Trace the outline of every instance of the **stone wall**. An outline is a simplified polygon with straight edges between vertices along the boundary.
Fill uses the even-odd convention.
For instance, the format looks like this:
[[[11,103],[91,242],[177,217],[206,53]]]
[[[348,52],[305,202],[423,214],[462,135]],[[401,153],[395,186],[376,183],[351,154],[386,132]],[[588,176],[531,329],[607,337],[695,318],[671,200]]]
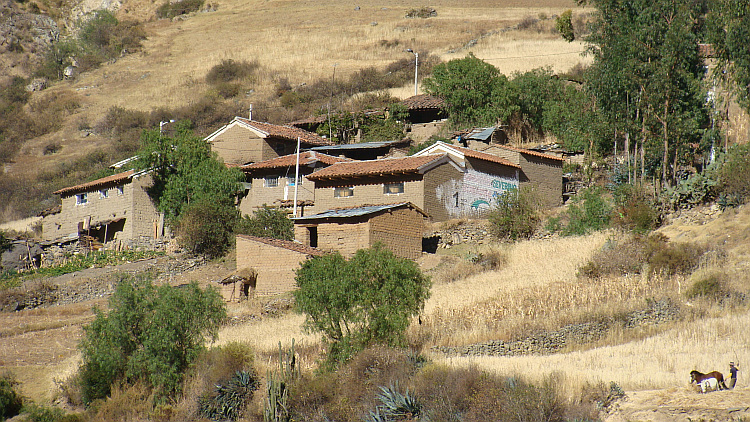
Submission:
[[[619,324],[625,329],[629,329],[647,325],[659,324],[674,320],[679,317],[679,308],[667,299],[659,301],[652,301],[647,308],[629,313],[622,319],[579,323],[568,325],[554,331],[543,331],[515,341],[507,341],[498,340],[459,347],[435,347],[434,350],[450,355],[471,356],[486,356],[544,355],[558,352],[574,344],[581,344],[594,342],[606,336],[610,329]]]

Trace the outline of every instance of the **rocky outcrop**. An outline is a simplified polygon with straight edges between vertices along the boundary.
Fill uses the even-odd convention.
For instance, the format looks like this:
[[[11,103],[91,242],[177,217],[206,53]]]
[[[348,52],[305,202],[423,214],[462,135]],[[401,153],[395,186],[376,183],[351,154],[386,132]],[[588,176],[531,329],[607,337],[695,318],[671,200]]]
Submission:
[[[59,39],[60,33],[57,23],[50,17],[46,15],[30,13],[20,9],[16,3],[11,0],[0,0],[0,55],[11,56],[15,53],[16,57],[26,56],[39,58],[45,53],[51,44]],[[14,66],[12,62],[6,62],[8,66],[0,66],[0,77],[12,75],[11,70]]]

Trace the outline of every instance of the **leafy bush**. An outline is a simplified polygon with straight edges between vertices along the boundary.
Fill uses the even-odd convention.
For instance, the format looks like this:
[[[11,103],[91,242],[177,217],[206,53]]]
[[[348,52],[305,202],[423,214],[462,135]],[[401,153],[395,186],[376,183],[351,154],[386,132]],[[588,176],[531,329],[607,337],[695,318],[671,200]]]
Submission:
[[[572,10],[567,10],[557,17],[555,24],[555,28],[560,34],[565,41],[571,42],[575,40],[575,36],[574,29],[572,21]]]
[[[514,240],[530,238],[534,233],[540,221],[540,216],[541,204],[540,199],[533,188],[525,186],[517,190],[509,190],[504,192],[497,198],[495,207],[488,216],[488,220],[492,224],[491,229],[494,235],[500,238]]]
[[[565,235],[584,235],[588,233],[606,228],[609,224],[613,207],[610,202],[606,199],[603,189],[595,186],[586,189],[578,193],[569,207],[566,213],[569,219],[568,223],[563,229],[562,233]]]
[[[289,213],[279,208],[264,206],[253,212],[253,217],[244,216],[238,221],[235,227],[235,233],[261,237],[267,237],[285,240],[294,240],[294,223],[288,218]]]
[[[42,406],[34,403],[31,403],[24,406],[23,412],[30,422],[60,422],[77,420],[77,418],[74,419],[65,417],[65,413],[62,409],[55,407]]]
[[[727,290],[722,275],[714,273],[706,275],[695,280],[688,290],[685,292],[686,298],[693,299],[697,297],[703,297],[717,299],[726,294]]]
[[[655,242],[650,245],[648,263],[652,273],[661,273],[667,275],[684,274],[688,274],[697,268],[701,257],[707,250],[702,247],[687,243],[667,243]]]
[[[321,332],[328,343],[328,362],[332,364],[347,360],[352,353],[374,343],[401,345],[405,343],[405,331],[412,317],[420,311],[429,295],[430,279],[424,276],[413,261],[397,257],[379,243],[372,248],[360,250],[348,261],[337,253],[313,258],[303,263],[297,273],[296,280],[298,288],[294,293],[298,310],[306,314],[306,326],[309,330]]]
[[[164,3],[157,9],[156,14],[157,18],[171,18],[200,10],[204,3],[204,0],[180,0],[182,1],[172,2],[168,1]]]
[[[19,392],[15,389],[19,384],[11,373],[6,373],[0,376],[0,420],[13,417],[19,414],[23,406],[23,399]]]
[[[168,285],[154,286],[146,275],[138,278],[123,275],[108,303],[110,311],[106,315],[96,308],[96,319],[84,328],[84,336],[79,346],[82,353],[82,364],[79,370],[83,400],[88,405],[94,400],[108,397],[115,383],[131,385],[139,381],[154,389],[158,397],[170,397],[180,391],[183,375],[204,347],[205,337],[217,337],[219,324],[226,316],[225,306],[219,294],[213,289],[201,290],[195,282],[179,288]]]
[[[659,222],[659,213],[653,201],[646,193],[642,187],[638,187],[628,184],[624,184],[615,188],[613,195],[615,200],[616,206],[614,220],[614,224],[637,233],[644,234],[656,228]]]
[[[213,201],[203,200],[185,209],[176,221],[176,227],[179,243],[192,253],[205,255],[213,258],[223,256],[232,244],[232,229],[239,216],[238,211],[233,206]]]
[[[246,371],[237,371],[234,375],[224,382],[215,385],[215,391],[213,394],[204,396],[199,399],[200,413],[202,416],[215,421],[237,420],[249,400],[252,398],[253,392],[259,388],[260,382],[257,376],[254,372]]]
[[[235,61],[231,59],[224,59],[219,64],[215,65],[211,68],[206,76],[206,81],[211,84],[226,83],[249,78],[259,68],[259,64],[257,61],[249,62],[244,60],[240,61]]]

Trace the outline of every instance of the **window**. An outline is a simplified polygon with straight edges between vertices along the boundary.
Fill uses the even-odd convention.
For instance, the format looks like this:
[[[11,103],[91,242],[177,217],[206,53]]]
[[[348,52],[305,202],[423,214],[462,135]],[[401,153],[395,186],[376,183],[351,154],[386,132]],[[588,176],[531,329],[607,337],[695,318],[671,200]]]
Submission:
[[[101,189],[99,192],[99,196],[102,200],[103,199],[108,197],[108,189]]]
[[[264,186],[269,188],[278,187],[279,177],[277,176],[269,176],[264,179]]]
[[[337,187],[335,188],[334,189],[334,197],[336,198],[351,197],[353,196],[353,187]]]
[[[124,186],[117,186],[117,194],[119,195],[123,195],[124,193]]]
[[[404,184],[403,182],[400,182],[396,183],[384,183],[383,186],[383,193],[387,195],[392,194],[399,194],[404,192]]]
[[[287,176],[287,185],[290,186],[295,186],[295,177],[293,176]],[[301,176],[299,179],[299,184],[302,185],[303,181]]]
[[[82,205],[87,203],[87,193],[76,194],[76,205]]]

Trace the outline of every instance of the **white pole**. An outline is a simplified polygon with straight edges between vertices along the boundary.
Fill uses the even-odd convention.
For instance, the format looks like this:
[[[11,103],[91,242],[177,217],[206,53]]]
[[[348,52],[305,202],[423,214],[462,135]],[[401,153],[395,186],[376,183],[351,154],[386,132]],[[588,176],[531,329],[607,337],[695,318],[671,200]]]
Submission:
[[[415,56],[415,81],[414,94],[416,97],[417,93],[418,75],[418,53],[416,52],[414,52]]]
[[[296,157],[295,179],[294,186],[295,187],[294,192],[294,196],[293,213],[294,217],[297,217],[297,202],[298,194],[299,174],[299,170],[300,148],[300,143],[301,145],[300,137],[298,137]]]

